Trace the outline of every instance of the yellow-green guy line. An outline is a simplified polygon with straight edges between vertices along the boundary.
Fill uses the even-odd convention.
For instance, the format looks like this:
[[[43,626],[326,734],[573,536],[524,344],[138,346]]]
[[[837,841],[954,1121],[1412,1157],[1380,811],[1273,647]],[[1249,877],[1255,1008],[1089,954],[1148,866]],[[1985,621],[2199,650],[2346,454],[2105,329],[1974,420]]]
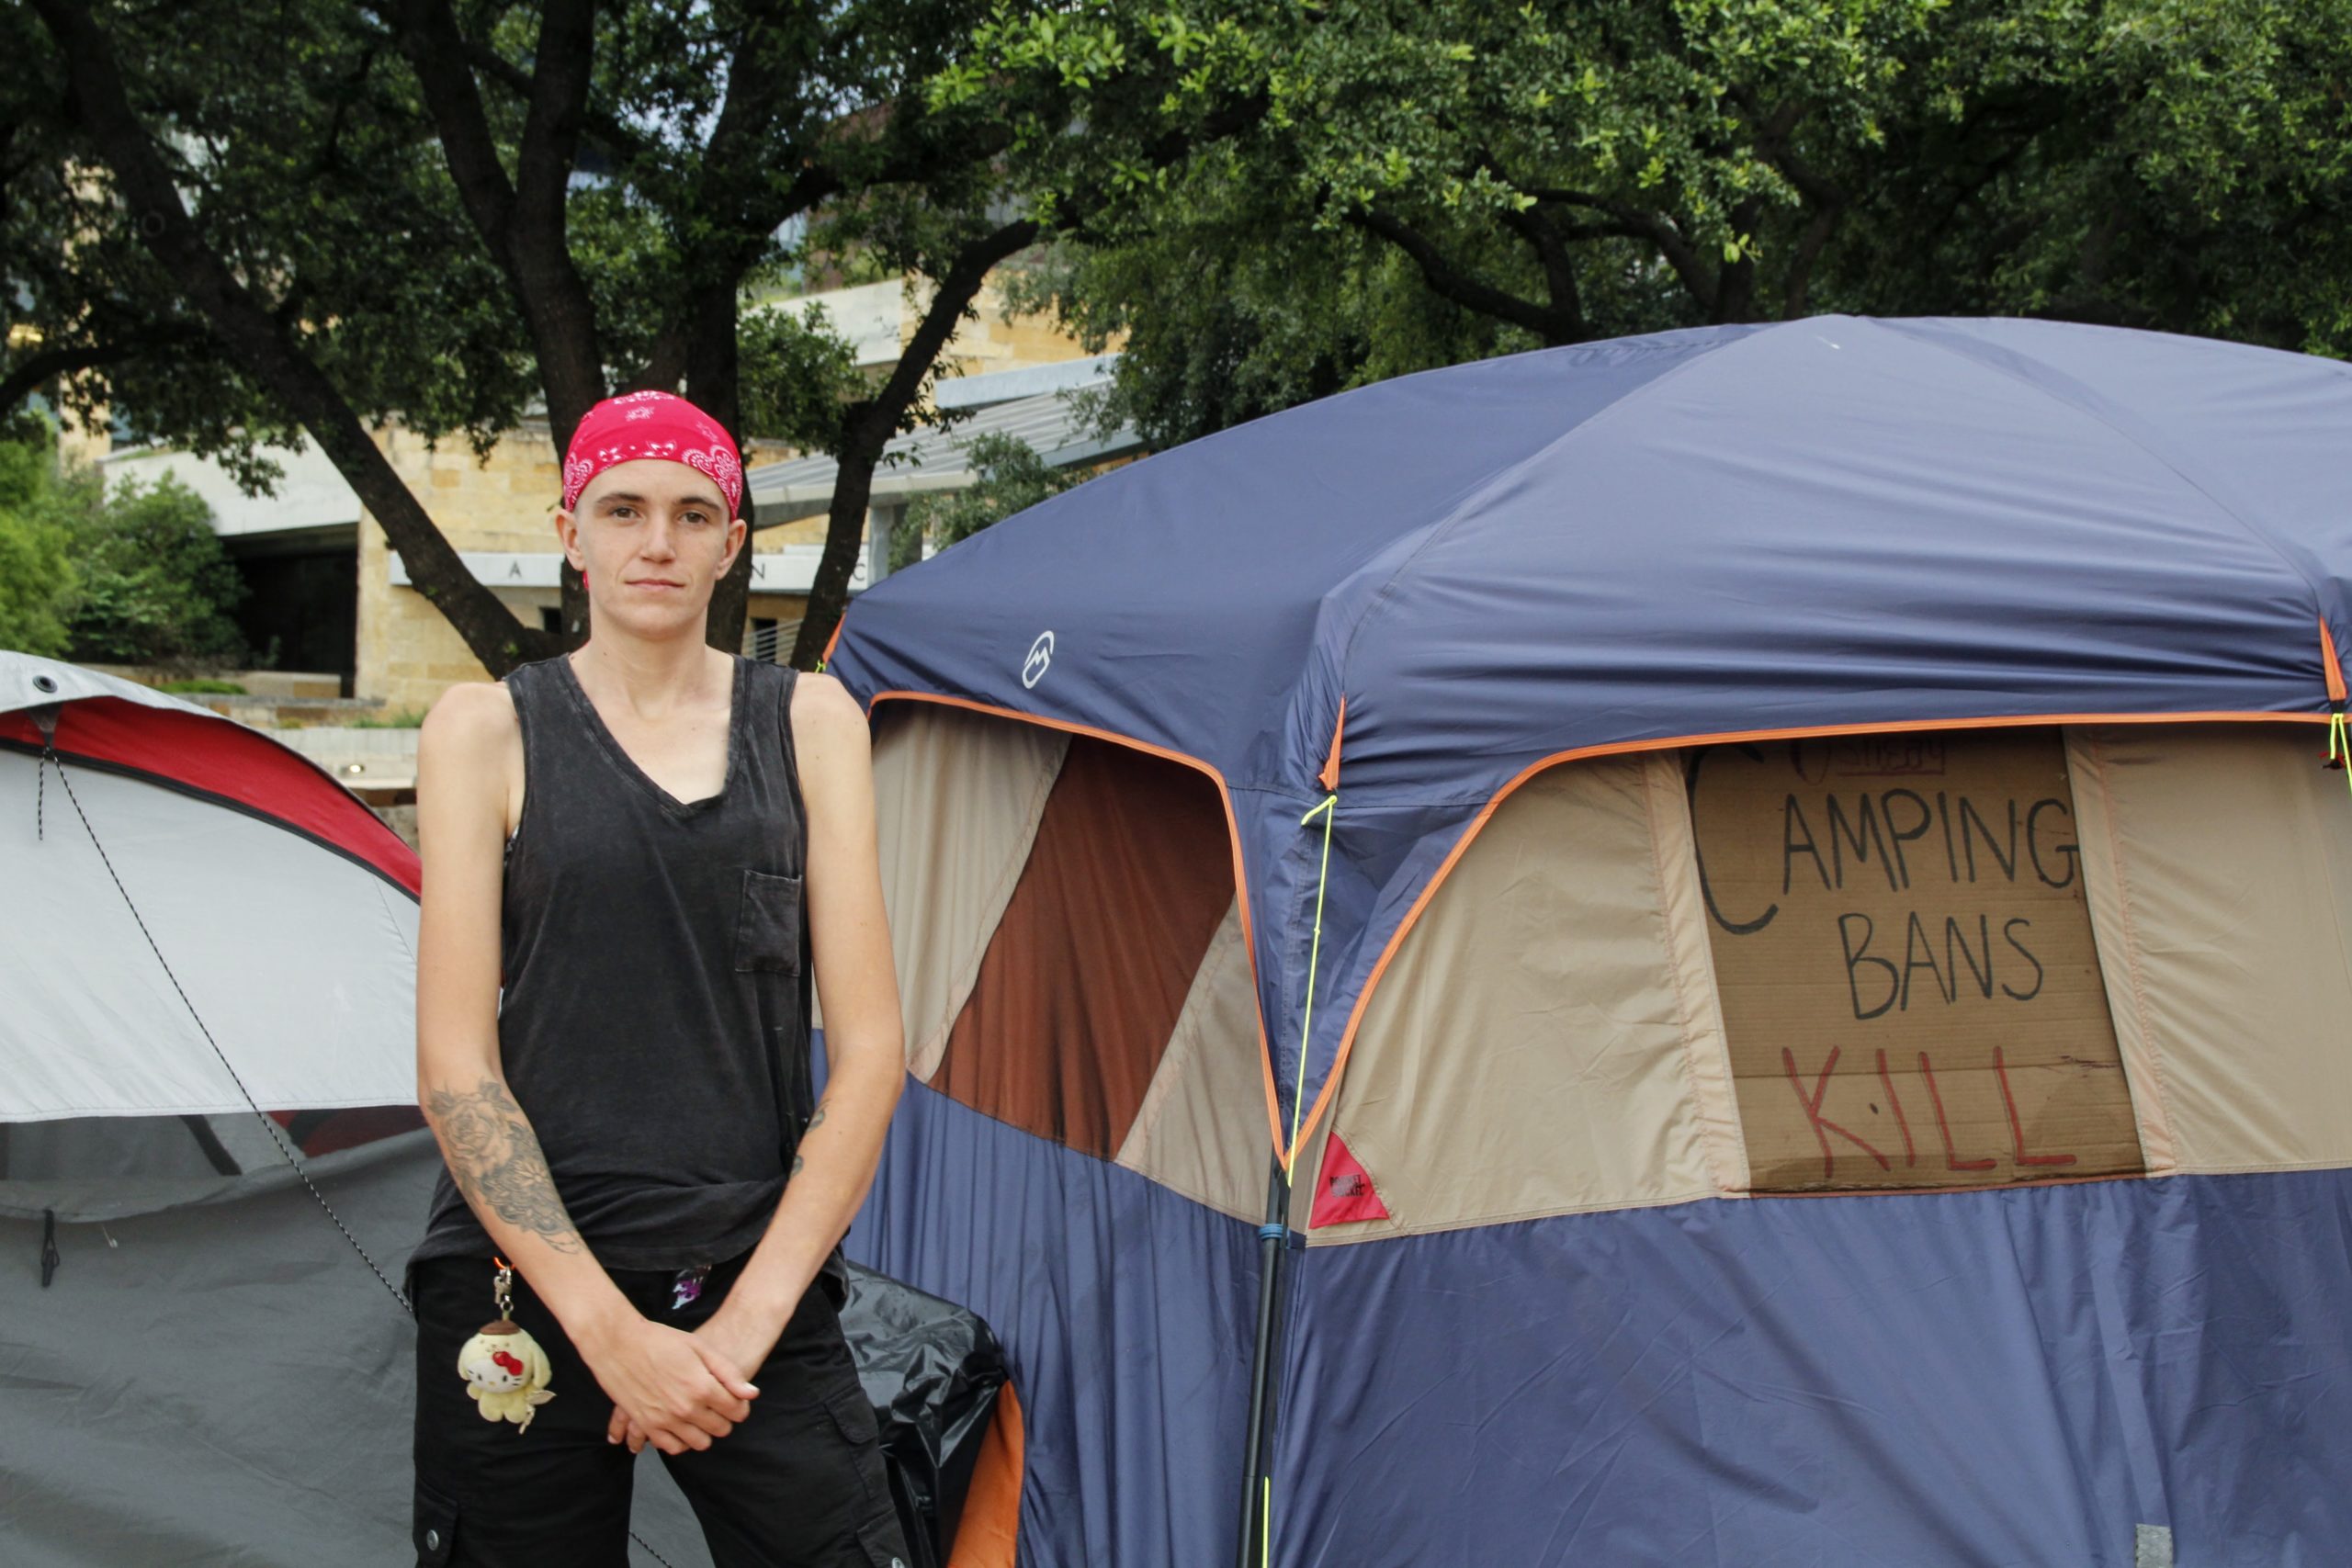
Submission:
[[[1312,1011],[1315,998],[1332,825],[1337,795],[1334,791],[1301,818],[1302,826],[1310,824],[1318,814],[1324,818],[1324,832],[1305,1012],[1302,1022],[1297,1078],[1294,1095],[1294,1117],[1284,1165],[1285,1180],[1290,1179],[1297,1156],[1303,1110],[1304,1080],[1311,1033]]]

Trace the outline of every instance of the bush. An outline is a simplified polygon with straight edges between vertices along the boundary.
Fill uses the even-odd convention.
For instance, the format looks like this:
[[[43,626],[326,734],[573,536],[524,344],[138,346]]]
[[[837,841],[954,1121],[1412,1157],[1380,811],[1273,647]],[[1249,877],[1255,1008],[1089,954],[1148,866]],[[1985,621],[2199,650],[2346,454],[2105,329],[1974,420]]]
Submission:
[[[85,661],[187,667],[237,665],[244,660],[243,641],[227,613],[245,594],[243,581],[211,527],[209,509],[192,491],[167,476],[153,485],[124,484],[109,494],[98,471],[62,466],[53,433],[42,420],[20,417],[0,427],[0,647]]]
[[[52,658],[67,651],[69,635],[61,609],[75,581],[66,556],[63,532],[34,519],[0,510],[0,648]]]
[[[926,544],[933,553],[1082,482],[1089,473],[1055,468],[1017,436],[991,433],[973,438],[965,457],[976,476],[974,484],[961,491],[919,494],[906,508],[903,526],[893,539],[891,570],[900,570],[922,559]]]
[[[10,433],[18,439],[0,440],[0,647],[50,658],[65,653],[70,643],[65,612],[76,582],[68,550],[70,533],[54,495],[53,465],[43,428],[39,443],[23,428]]]
[[[212,694],[248,695],[246,687],[236,682],[210,679],[188,679],[161,682],[155,689],[170,694]]]
[[[244,584],[212,530],[209,509],[199,496],[167,475],[152,486],[128,482],[79,515],[75,541],[80,580],[68,618],[72,658],[90,661],[188,666],[240,664],[244,655],[243,638],[226,612],[244,596]]]

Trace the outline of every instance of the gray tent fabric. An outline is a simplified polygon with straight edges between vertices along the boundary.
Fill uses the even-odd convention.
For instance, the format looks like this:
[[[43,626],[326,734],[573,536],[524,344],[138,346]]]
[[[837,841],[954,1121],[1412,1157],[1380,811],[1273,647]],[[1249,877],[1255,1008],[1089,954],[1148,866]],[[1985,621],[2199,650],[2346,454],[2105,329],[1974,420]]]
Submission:
[[[283,1161],[232,1180],[144,1184],[145,1202],[120,1182],[0,1181],[0,1562],[10,1568],[68,1568],[168,1563],[194,1568],[318,1568],[322,1564],[398,1562],[410,1558],[414,1332],[410,1319]],[[322,1193],[379,1264],[390,1273],[420,1237],[438,1157],[429,1133],[417,1132],[304,1163]],[[701,1529],[651,1451],[638,1464],[635,1532],[674,1568],[707,1568]],[[44,1197],[95,1210],[97,1197],[130,1211],[126,1217],[57,1224],[58,1263],[50,1287],[40,1286]],[[656,1558],[633,1545],[631,1562],[651,1565]]]
[[[0,650],[0,712],[97,697],[107,697],[157,709],[209,716],[211,711],[185,699],[131,681],[60,661],[8,650]]]
[[[284,1162],[277,1145],[250,1111],[238,1116],[96,1116],[0,1123],[0,1213],[14,1213],[19,1201],[34,1214],[49,1210],[67,1219],[109,1219],[228,1195],[241,1174]]]
[[[332,779],[270,740],[159,694],[52,661],[0,652],[0,1568],[168,1563],[267,1568],[411,1561],[416,1333],[391,1280],[421,1238],[441,1159],[413,1105],[414,858]],[[708,1568],[704,1534],[655,1451],[637,1463],[632,1562]],[[876,1402],[900,1415],[919,1399],[884,1372]],[[885,1323],[865,1337],[876,1354],[903,1361]],[[593,1383],[557,1394],[601,1400]]]
[[[274,822],[145,781],[0,750],[0,973],[11,977],[9,1006],[0,1010],[0,1119],[242,1112],[248,1089],[266,1108],[355,1107],[402,1102],[414,1095],[412,1008],[416,904],[374,871]],[[235,1077],[209,1045],[196,1018],[234,1053]],[[173,965],[168,975],[146,949],[150,935]]]

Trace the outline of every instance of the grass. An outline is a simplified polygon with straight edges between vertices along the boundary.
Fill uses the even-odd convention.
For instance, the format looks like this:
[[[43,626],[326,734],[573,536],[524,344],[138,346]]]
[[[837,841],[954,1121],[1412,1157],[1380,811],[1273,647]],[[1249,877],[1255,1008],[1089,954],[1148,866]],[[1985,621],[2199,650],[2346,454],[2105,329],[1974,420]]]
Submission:
[[[215,679],[185,679],[162,682],[155,689],[166,694],[209,694],[246,695],[248,690],[240,682]]]
[[[379,715],[363,716],[353,720],[346,728],[368,729],[416,728],[421,727],[425,717],[425,711],[422,709],[407,709]]]

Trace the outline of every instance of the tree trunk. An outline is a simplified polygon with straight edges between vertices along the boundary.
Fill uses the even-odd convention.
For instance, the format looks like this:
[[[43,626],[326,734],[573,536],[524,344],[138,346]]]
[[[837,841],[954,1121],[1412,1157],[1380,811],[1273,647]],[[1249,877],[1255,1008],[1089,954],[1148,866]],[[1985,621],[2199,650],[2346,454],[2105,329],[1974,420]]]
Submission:
[[[741,427],[739,270],[724,280],[700,288],[691,305],[692,318],[686,360],[686,396],[736,439],[740,452],[746,440]],[[747,535],[743,548],[715,591],[707,615],[707,638],[710,646],[730,653],[741,648],[751,578],[752,539]],[[751,504],[747,489],[741,511],[750,522]]]
[[[933,299],[888,378],[874,396],[854,402],[844,412],[837,452],[837,478],[830,509],[826,541],[790,661],[802,670],[815,669],[824,657],[847,604],[849,584],[864,536],[875,470],[889,437],[994,266],[1035,243],[1040,231],[1037,222],[1024,218],[964,246],[939,279]]]
[[[230,355],[307,430],[381,525],[416,587],[458,632],[471,652],[495,676],[550,649],[546,635],[519,622],[488,587],[477,581],[383,456],[337,389],[211,250],[186,208],[147,131],[133,114],[107,38],[85,8],[64,0],[35,0],[35,6],[66,59],[75,112],[106,160],[122,198],[141,216],[141,233],[157,261],[184,280],[187,294]]]

